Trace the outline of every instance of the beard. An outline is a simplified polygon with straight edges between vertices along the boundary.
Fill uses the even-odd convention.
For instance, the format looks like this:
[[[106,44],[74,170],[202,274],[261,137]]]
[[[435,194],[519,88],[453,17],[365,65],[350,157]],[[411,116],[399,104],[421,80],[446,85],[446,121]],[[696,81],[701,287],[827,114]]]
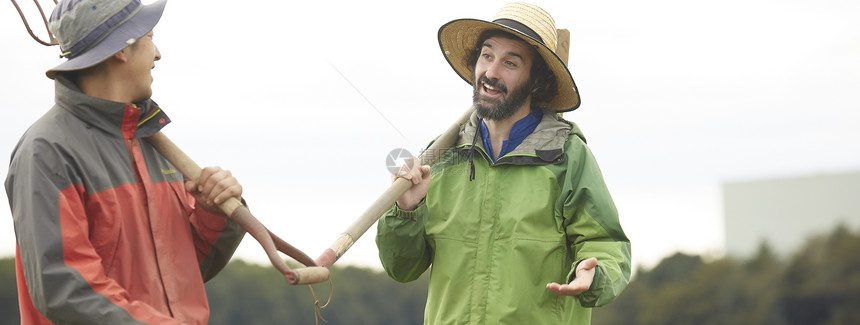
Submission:
[[[523,104],[530,94],[529,81],[519,85],[509,92],[507,87],[502,84],[498,79],[490,80],[486,76],[482,76],[475,84],[473,88],[473,103],[476,108],[478,117],[487,120],[493,120],[497,121],[504,120],[512,116]],[[492,99],[481,96],[480,90],[485,83],[497,89],[503,93],[502,97],[498,99]]]

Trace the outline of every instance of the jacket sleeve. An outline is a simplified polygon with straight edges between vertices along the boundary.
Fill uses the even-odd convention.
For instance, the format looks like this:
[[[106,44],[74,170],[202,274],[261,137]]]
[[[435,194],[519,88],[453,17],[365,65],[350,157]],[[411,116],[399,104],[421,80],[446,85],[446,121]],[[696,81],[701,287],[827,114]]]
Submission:
[[[569,148],[568,170],[563,193],[567,193],[561,209],[565,222],[565,230],[571,250],[574,255],[574,262],[571,266],[568,281],[574,280],[576,266],[583,260],[595,257],[598,263],[592,285],[586,292],[576,296],[584,307],[595,307],[604,305],[614,300],[628,284],[631,271],[631,245],[620,224],[617,210],[606,186],[596,161],[587,146],[577,137],[572,137],[573,146]]]
[[[131,300],[126,290],[105,274],[102,261],[88,237],[91,228],[85,210],[85,192],[84,187],[73,183],[74,168],[64,163],[61,150],[37,141],[28,148],[16,149],[5,185],[13,217],[19,253],[19,261],[23,276],[18,279],[20,288],[25,286],[34,307],[41,315],[55,323],[70,324],[180,324],[176,320],[139,301]]]
[[[398,208],[396,204],[385,213],[378,223],[376,240],[382,265],[390,277],[400,282],[407,282],[415,280],[430,266],[433,256],[432,248],[427,242],[424,236],[425,230],[425,223],[428,211],[424,200],[422,200],[414,211],[405,211]]]
[[[189,202],[193,202],[193,211],[189,219],[195,231],[194,242],[201,273],[204,281],[210,280],[224,268],[231,258],[246,233],[239,225],[230,218],[223,215],[210,212],[196,204],[194,197],[190,193],[187,194]]]

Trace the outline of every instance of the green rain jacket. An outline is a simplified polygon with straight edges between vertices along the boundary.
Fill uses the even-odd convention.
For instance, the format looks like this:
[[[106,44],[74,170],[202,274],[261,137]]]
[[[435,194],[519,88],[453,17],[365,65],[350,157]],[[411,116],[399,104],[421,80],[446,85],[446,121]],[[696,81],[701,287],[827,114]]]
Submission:
[[[475,114],[461,129],[457,145],[441,157],[432,168],[432,181],[424,201],[413,211],[402,211],[394,205],[380,220],[376,239],[382,264],[389,275],[400,283],[415,280],[432,265],[424,324],[590,324],[590,308],[607,304],[616,298],[628,284],[631,267],[631,246],[620,225],[616,209],[595,159],[586,145],[584,136],[576,125],[563,119],[553,112],[545,112],[541,123],[516,149],[492,163],[478,137],[473,149],[472,140],[479,124]],[[545,288],[549,282],[568,283],[573,279],[576,265],[583,260],[596,256],[598,264],[593,283],[589,290],[577,296],[560,296]],[[470,181],[471,160],[474,164],[474,180]]]

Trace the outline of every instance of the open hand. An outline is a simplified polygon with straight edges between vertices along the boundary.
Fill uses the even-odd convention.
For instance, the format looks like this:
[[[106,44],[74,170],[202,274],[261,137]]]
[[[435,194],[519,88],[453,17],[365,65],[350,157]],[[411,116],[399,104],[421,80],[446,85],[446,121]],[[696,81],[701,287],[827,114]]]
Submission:
[[[575,278],[568,284],[559,284],[554,282],[547,284],[547,289],[557,294],[570,296],[574,295],[578,295],[588,290],[592,284],[598,262],[596,258],[591,258],[584,260],[578,264],[575,273]]]

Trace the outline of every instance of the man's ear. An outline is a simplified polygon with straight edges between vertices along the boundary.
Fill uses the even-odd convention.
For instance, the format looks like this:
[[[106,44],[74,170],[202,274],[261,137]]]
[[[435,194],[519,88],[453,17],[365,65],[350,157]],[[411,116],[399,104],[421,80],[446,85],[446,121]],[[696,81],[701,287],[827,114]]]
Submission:
[[[114,54],[112,57],[113,58],[123,63],[127,63],[128,61],[128,55],[131,47],[127,47],[122,50]]]
[[[532,87],[531,93],[534,94],[543,91],[544,81],[545,78],[538,76],[539,77],[531,78],[531,89]]]

